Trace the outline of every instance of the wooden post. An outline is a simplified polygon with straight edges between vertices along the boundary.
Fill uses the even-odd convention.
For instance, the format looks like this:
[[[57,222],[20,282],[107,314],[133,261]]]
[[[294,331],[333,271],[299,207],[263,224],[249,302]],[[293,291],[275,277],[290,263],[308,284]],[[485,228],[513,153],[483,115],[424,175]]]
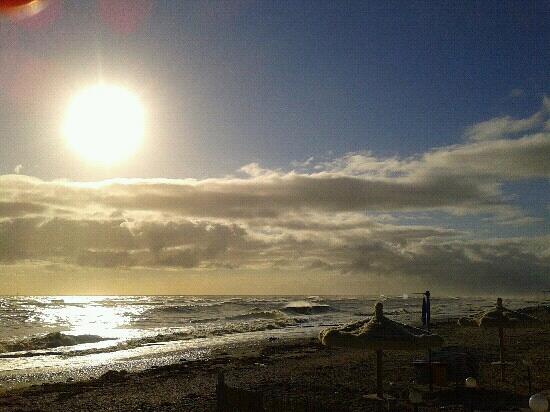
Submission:
[[[433,369],[432,362],[432,354],[431,349],[428,349],[428,364],[429,372],[428,370],[429,384],[429,392],[433,392],[433,372],[432,367]]]
[[[223,371],[219,371],[217,377],[216,393],[217,401],[217,411],[220,412],[224,412],[226,409],[225,385],[225,380]]]
[[[499,339],[500,353],[501,373],[501,378],[504,382],[505,377],[505,373],[504,354],[504,335],[503,328],[499,326]]]
[[[429,333],[430,331],[431,309],[430,292],[429,290],[425,292],[426,306],[426,328]],[[428,350],[428,364],[429,372],[428,370],[429,386],[429,393],[433,392],[433,379],[432,360],[432,356],[431,347]]]
[[[383,352],[382,350],[378,350],[376,351],[377,367],[377,394],[380,399],[383,399],[384,395],[383,390]]]

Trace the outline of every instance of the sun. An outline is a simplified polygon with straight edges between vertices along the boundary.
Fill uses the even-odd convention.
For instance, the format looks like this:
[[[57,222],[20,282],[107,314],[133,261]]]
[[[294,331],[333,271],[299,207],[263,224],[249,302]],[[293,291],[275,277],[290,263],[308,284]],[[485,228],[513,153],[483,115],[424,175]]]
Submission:
[[[99,84],[90,87],[82,91],[73,98],[68,107],[63,126],[63,133],[70,147],[86,159],[93,162],[110,165],[123,160],[135,153],[142,143],[144,132],[145,115],[143,107],[137,96],[124,88],[112,85]]]

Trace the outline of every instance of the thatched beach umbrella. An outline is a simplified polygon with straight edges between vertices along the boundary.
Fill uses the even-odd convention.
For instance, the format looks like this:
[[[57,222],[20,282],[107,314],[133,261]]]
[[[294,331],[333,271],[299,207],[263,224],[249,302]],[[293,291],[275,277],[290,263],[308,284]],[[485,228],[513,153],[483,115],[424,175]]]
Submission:
[[[320,340],[325,346],[343,347],[376,351],[377,357],[377,399],[383,399],[382,367],[384,350],[397,350],[412,351],[441,346],[443,342],[442,338],[425,330],[409,326],[389,319],[384,316],[382,303],[378,302],[375,307],[375,314],[368,322],[362,321],[338,328],[329,328],[320,332]]]
[[[496,307],[473,317],[467,317],[461,318],[458,322],[460,326],[475,326],[487,328],[498,328],[499,336],[500,357],[501,373],[501,377],[504,381],[504,372],[505,368],[504,355],[504,329],[513,328],[529,328],[541,326],[541,323],[537,318],[515,311],[503,307],[501,298],[498,297]]]

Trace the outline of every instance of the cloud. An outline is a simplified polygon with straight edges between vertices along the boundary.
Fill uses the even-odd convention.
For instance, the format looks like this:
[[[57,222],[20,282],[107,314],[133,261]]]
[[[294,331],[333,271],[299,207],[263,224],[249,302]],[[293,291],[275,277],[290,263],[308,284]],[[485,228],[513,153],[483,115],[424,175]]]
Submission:
[[[550,98],[545,96],[543,100],[543,105],[541,109],[530,117],[522,119],[515,119],[509,116],[498,117],[482,122],[476,124],[467,128],[465,135],[466,139],[473,141],[477,141],[506,138],[523,133],[529,132],[542,127],[549,117],[550,113]]]
[[[87,208],[113,212],[117,210],[134,211],[151,211],[198,217],[243,219],[258,218],[273,218],[290,211],[299,212],[311,211],[334,212],[358,211],[367,209],[376,210],[410,210],[458,207],[467,208],[497,205],[503,203],[493,188],[480,185],[475,181],[455,179],[451,176],[441,179],[435,176],[395,179],[370,179],[326,173],[308,175],[291,173],[266,177],[214,179],[197,182],[174,180],[161,182],[154,180],[147,181],[133,180],[125,182],[111,181],[99,187],[79,186],[63,182],[42,182],[35,179],[24,181],[20,178],[2,177],[0,193],[14,197],[20,201],[33,202],[47,207],[70,208],[83,211]]]
[[[112,251],[104,250],[100,251],[86,250],[79,254],[76,260],[77,265],[109,268],[125,266],[133,266],[133,262],[130,255],[127,251]]]
[[[307,268],[310,270],[321,270],[330,271],[334,270],[334,266],[320,259],[316,259],[311,262]]]
[[[12,262],[22,259],[56,259],[85,266],[107,267],[128,266],[169,266],[192,267],[203,261],[208,261],[219,257],[232,245],[245,247],[246,230],[233,224],[224,225],[212,222],[168,221],[164,222],[152,221],[129,221],[121,219],[81,219],[51,218],[33,216],[0,220],[0,262]]]
[[[547,246],[550,241],[549,236],[532,239],[482,240],[457,240],[445,242],[422,242],[403,247],[383,242],[371,242],[352,250],[350,255],[355,255],[351,262],[340,266],[341,271],[359,273],[372,272],[384,275],[400,274],[405,278],[419,279],[427,285],[482,294],[490,293],[496,290],[515,293],[537,290],[548,287],[550,276],[550,257]]]
[[[45,211],[46,207],[42,205],[29,202],[22,202],[16,201],[12,202],[8,201],[0,201],[0,218],[20,216],[33,214],[37,214]]]
[[[192,268],[198,266],[201,260],[200,251],[197,249],[185,249],[181,250],[177,249],[177,250],[168,251],[157,257],[156,263],[162,266],[167,266],[185,268]]]
[[[128,231],[123,228],[120,220],[104,221],[98,221],[86,219],[77,220],[58,218],[34,217],[17,217],[0,221],[0,261],[11,261],[22,258],[28,258],[39,259],[60,256],[65,257],[74,255],[84,250],[91,249],[122,248],[126,249],[134,247],[135,243]]]
[[[459,213],[483,213],[505,209],[509,206],[500,191],[500,185],[505,182],[550,177],[550,133],[542,130],[513,139],[497,138],[483,139],[436,149],[408,158],[377,158],[369,152],[351,153],[337,159],[315,163],[310,159],[295,170],[267,170],[255,164],[242,167],[245,177],[231,176],[201,180],[185,179],[117,179],[92,183],[61,181],[46,181],[19,175],[0,176],[0,196],[13,202],[20,202],[82,213],[106,213],[133,212],[162,213],[182,217],[241,220],[278,217],[286,214],[358,212],[366,210],[385,211],[441,210]],[[507,126],[507,130],[525,130],[525,127]],[[545,108],[529,118],[539,119]],[[545,99],[545,107],[550,106],[549,99]],[[506,133],[501,130],[498,136]]]
[[[503,182],[533,178],[543,178],[550,177],[550,165],[548,161],[550,154],[550,133],[542,132],[516,139],[503,139],[487,141],[483,141],[435,150],[424,155],[418,164],[412,163],[412,175],[427,178],[463,179],[467,177],[469,181],[475,181],[479,184],[489,181]]]
[[[430,284],[490,292],[492,283],[509,290],[542,287],[549,272],[548,238],[481,239],[482,231],[470,232],[453,228],[453,219],[463,214],[480,224],[497,226],[531,224],[542,219],[528,216],[501,191],[502,184],[550,177],[550,133],[543,128],[542,109],[521,123],[494,121],[492,129],[480,123],[475,131],[478,137],[456,145],[438,148],[410,157],[379,158],[369,151],[347,154],[337,159],[308,159],[289,170],[263,168],[256,164],[244,166],[233,176],[205,179],[116,179],[98,182],[46,181],[23,175],[0,175],[0,263],[9,264],[24,260],[43,260],[55,265],[67,264],[100,268],[168,268],[172,270],[215,270],[222,268],[255,272],[293,270],[299,273],[325,272],[345,276],[385,276]],[[435,212],[448,218],[451,223],[444,225],[433,217]],[[427,219],[418,225],[420,213]]]

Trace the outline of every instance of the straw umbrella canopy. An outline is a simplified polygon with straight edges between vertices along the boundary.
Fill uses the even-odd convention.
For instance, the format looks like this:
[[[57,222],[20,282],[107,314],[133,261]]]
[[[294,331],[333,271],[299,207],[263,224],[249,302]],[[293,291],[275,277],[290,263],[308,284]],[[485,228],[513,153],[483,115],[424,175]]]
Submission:
[[[504,329],[527,328],[539,327],[542,323],[537,318],[515,311],[505,308],[502,303],[502,298],[497,299],[496,307],[473,317],[465,317],[458,320],[459,325],[464,327],[475,326],[486,328],[497,328],[499,332],[500,362],[501,368],[501,378],[504,379],[504,371],[505,367],[504,356]]]
[[[441,346],[444,340],[439,336],[418,328],[413,327],[391,320],[384,316],[382,303],[378,302],[375,307],[375,315],[368,321],[361,321],[338,328],[329,328],[320,332],[320,340],[323,345],[376,351],[377,357],[377,399],[383,399],[382,369],[383,355],[383,350],[397,350],[412,351]]]

